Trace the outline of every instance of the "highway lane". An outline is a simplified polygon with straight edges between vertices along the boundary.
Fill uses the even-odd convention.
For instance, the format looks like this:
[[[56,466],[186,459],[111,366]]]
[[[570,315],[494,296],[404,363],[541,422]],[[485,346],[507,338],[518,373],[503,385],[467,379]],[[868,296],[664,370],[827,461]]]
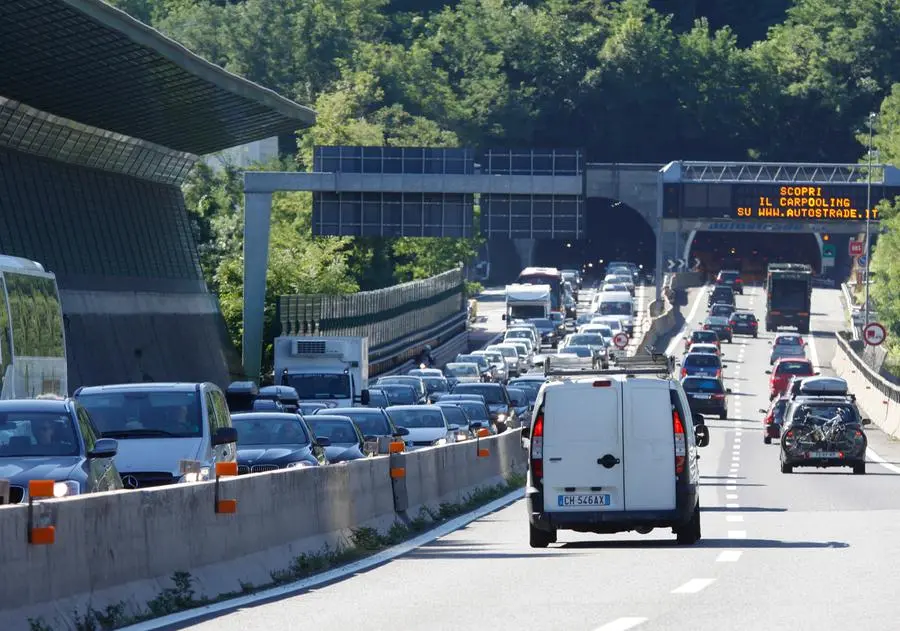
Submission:
[[[208,631],[259,631],[271,628],[288,628],[299,619],[304,625],[333,630],[364,623],[368,629],[566,629],[596,631],[695,629],[702,631],[779,629],[897,629],[894,595],[900,568],[894,561],[900,549],[900,480],[886,468],[870,462],[866,476],[853,476],[848,469],[820,470],[797,469],[790,475],[779,473],[777,444],[763,445],[759,410],[768,403],[766,374],[771,334],[762,332],[759,339],[736,338],[734,345],[723,344],[728,361],[726,380],[732,391],[729,420],[710,419],[711,445],[701,451],[703,540],[694,547],[676,547],[671,533],[596,535],[562,532],[558,544],[544,550],[529,549],[524,502],[519,502],[379,568],[286,600],[248,608],[207,622],[176,627]],[[824,375],[834,349],[833,335],[843,322],[836,290],[815,290],[811,343]],[[900,448],[877,430],[869,430],[870,443],[888,462],[900,462]],[[752,288],[737,303],[763,316],[763,290]],[[689,323],[703,319],[705,301]]]

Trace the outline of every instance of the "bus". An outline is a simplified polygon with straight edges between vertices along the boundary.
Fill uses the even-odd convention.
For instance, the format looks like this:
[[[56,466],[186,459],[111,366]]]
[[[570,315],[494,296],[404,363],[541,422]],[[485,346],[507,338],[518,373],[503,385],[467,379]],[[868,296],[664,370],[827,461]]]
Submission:
[[[64,322],[55,274],[46,271],[40,263],[17,257],[0,255],[0,399],[33,398],[41,394],[56,394],[63,397],[68,396],[67,365]]]
[[[551,303],[551,310],[556,312],[565,313],[565,309],[563,305],[564,293],[562,273],[557,268],[541,267],[527,267],[519,275],[516,281],[519,284],[542,285],[549,285],[551,289],[550,299]]]

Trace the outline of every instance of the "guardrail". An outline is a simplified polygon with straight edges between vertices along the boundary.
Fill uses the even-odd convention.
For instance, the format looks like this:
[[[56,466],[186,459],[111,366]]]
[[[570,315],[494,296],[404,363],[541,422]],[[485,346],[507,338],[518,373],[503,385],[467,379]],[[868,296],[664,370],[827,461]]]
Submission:
[[[832,367],[837,375],[847,380],[850,392],[856,395],[858,404],[871,420],[884,431],[895,438],[900,438],[900,386],[893,384],[869,367],[859,354],[865,342],[850,339],[849,332],[839,332],[836,337],[837,341],[837,348],[832,360]]]
[[[290,581],[318,558],[325,545],[333,556],[349,545],[359,546],[360,531],[371,539],[377,531],[384,541],[429,511],[436,515],[444,504],[462,504],[473,490],[502,484],[510,474],[522,474],[526,464],[520,431],[510,430],[499,435],[433,448],[362,459],[344,464],[219,478],[215,481],[103,493],[0,507],[0,595],[0,627],[5,631],[75,628],[74,615],[83,615],[88,607],[109,617],[114,611],[120,620],[152,611],[158,615],[179,598],[199,599],[246,593],[247,585],[263,586],[279,580]],[[44,528],[53,527],[54,536],[31,540],[32,521]],[[195,593],[180,593],[170,582],[177,573]],[[234,475],[235,466],[217,472],[218,476]],[[46,626],[31,626],[31,617]]]

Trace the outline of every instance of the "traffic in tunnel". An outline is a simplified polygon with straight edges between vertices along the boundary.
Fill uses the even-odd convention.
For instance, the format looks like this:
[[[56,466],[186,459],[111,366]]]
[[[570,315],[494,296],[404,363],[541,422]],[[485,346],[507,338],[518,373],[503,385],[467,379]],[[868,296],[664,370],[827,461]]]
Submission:
[[[588,198],[585,216],[585,239],[539,239],[535,245],[534,264],[539,266],[568,267],[580,269],[587,279],[603,275],[606,261],[632,261],[648,273],[652,272],[655,262],[656,237],[651,227],[637,211],[619,201],[603,198]]]
[[[804,263],[810,265],[817,274],[821,271],[821,256],[818,242],[814,233],[730,232],[697,232],[690,246],[689,265],[694,266],[699,260],[699,270],[713,275],[724,269],[740,270],[746,281],[757,282],[764,280],[767,266],[771,263]]]

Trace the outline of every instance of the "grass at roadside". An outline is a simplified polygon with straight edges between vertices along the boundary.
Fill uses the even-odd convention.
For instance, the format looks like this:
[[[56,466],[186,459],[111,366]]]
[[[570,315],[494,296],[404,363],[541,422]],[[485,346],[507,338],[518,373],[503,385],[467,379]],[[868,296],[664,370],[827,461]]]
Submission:
[[[423,533],[459,516],[472,511],[524,486],[525,476],[512,473],[503,484],[475,489],[462,503],[440,505],[437,510],[424,509],[408,523],[397,522],[385,533],[372,528],[359,528],[352,531],[349,542],[336,548],[327,547],[315,553],[306,553],[295,557],[287,567],[271,572],[271,581],[257,585],[240,582],[241,590],[210,597],[198,595],[194,587],[196,580],[189,572],[181,571],[174,573],[171,578],[173,586],[165,589],[138,611],[133,611],[134,607],[123,601],[98,610],[90,607],[83,613],[74,611],[70,622],[64,628],[79,631],[110,631],[141,622],[254,593],[307,578],[375,554]],[[58,631],[41,618],[29,618],[30,631]]]

